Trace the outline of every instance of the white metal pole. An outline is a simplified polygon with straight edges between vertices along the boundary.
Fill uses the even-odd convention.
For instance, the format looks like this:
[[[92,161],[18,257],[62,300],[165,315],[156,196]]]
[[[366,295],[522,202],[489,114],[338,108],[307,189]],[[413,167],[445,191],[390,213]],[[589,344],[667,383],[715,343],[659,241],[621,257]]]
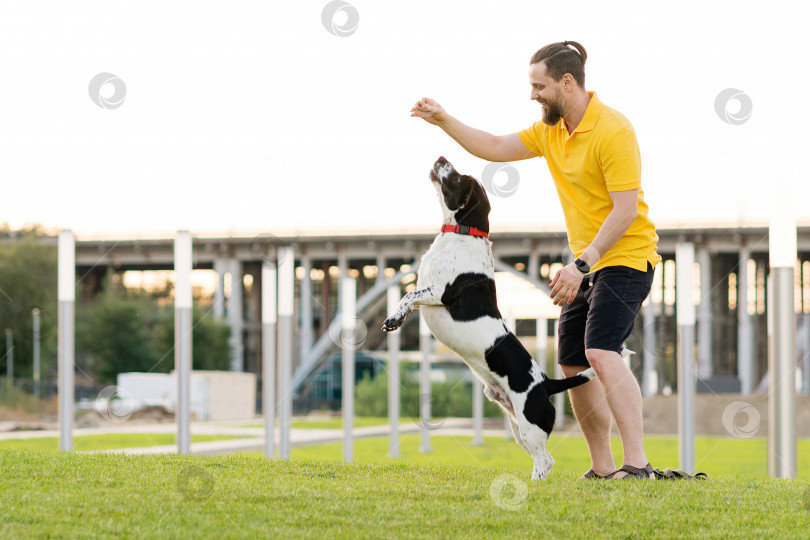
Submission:
[[[356,308],[356,280],[349,276],[343,278],[342,291],[343,295],[342,310],[342,368],[343,379],[342,384],[342,412],[344,432],[343,457],[345,462],[353,462],[353,430],[354,408],[355,374],[355,354],[356,342],[355,335],[357,323],[355,314]]]
[[[690,473],[694,473],[695,461],[695,411],[694,404],[696,389],[696,378],[694,362],[694,340],[695,308],[693,301],[693,269],[695,258],[694,244],[686,242],[676,244],[676,316],[680,337],[678,371],[678,415],[680,468]]]
[[[803,327],[804,331],[802,337],[805,351],[802,359],[803,373],[802,392],[805,394],[810,394],[810,313],[803,313]]]
[[[797,442],[795,428],[795,374],[796,370],[795,349],[794,272],[797,256],[797,238],[795,213],[795,189],[789,177],[778,178],[778,185],[771,190],[774,198],[769,234],[769,249],[772,285],[772,335],[769,354],[769,458],[769,475],[778,478],[797,478]]]
[[[431,334],[426,322],[422,311],[420,309],[419,314],[420,327],[419,331],[420,339],[420,347],[422,354],[422,360],[420,374],[420,397],[419,401],[420,407],[421,441],[420,452],[431,452],[430,437],[431,403],[430,356]]]
[[[41,336],[41,323],[40,310],[34,307],[32,311],[33,321],[33,390],[35,396],[38,400],[40,396],[41,360],[40,346]]]
[[[177,440],[178,452],[182,454],[190,454],[190,380],[192,365],[192,290],[191,286],[192,252],[192,240],[189,231],[178,231],[174,242],[175,300],[175,371],[177,379],[177,402],[175,410],[177,426]]]
[[[262,330],[263,352],[262,380],[263,408],[265,427],[265,457],[272,459],[275,455],[275,445],[276,391],[276,333],[277,311],[277,271],[276,264],[266,261],[263,262],[261,283],[262,289]]]
[[[393,458],[400,458],[399,438],[400,394],[399,361],[400,337],[400,331],[398,329],[387,334],[389,358],[388,371],[389,423],[390,427],[389,446],[389,455]],[[394,313],[398,306],[401,296],[400,288],[397,284],[387,289],[387,313]],[[378,276],[383,273],[382,267],[378,267]]]
[[[292,367],[293,335],[294,291],[294,250],[292,246],[279,249],[278,261],[278,300],[280,355],[279,376],[279,413],[280,435],[280,458],[289,458],[291,454],[291,446],[290,435],[292,408]]]
[[[697,258],[700,268],[700,303],[697,308],[697,345],[698,349],[697,366],[697,374],[700,379],[708,379],[713,375],[712,354],[713,349],[712,314],[712,268],[711,255],[707,246],[701,246],[697,251]]]
[[[75,292],[75,239],[73,233],[69,230],[61,230],[58,236],[58,301],[59,305],[58,322],[58,367],[59,419],[60,433],[59,448],[63,451],[71,451],[73,446],[72,433],[74,397],[74,314]]]
[[[472,444],[474,446],[482,446],[483,444],[483,391],[483,384],[478,377],[473,374],[473,384],[472,388],[473,396],[473,412],[474,438]]]

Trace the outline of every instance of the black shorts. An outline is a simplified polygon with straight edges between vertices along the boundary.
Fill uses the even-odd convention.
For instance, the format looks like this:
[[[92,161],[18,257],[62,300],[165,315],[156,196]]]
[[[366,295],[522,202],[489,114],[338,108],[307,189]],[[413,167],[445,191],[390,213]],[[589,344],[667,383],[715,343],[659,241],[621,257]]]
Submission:
[[[558,364],[563,365],[581,366],[590,367],[585,353],[586,349],[610,350],[621,354],[624,343],[631,333],[642,303],[650,291],[654,274],[653,268],[648,261],[646,272],[623,266],[613,266],[600,269],[591,276],[586,276],[572,304],[563,304],[559,321]]]

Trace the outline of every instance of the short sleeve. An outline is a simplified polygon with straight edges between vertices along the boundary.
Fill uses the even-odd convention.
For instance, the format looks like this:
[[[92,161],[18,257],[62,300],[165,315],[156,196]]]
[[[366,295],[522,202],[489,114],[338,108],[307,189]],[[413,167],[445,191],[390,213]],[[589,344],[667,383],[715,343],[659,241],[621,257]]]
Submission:
[[[538,122],[530,127],[519,132],[518,133],[521,140],[528,150],[540,157],[543,157],[543,133],[542,122]]]
[[[641,162],[640,153],[635,133],[632,128],[624,127],[609,137],[599,150],[599,159],[608,192],[621,191],[627,191],[640,188],[641,174]]]

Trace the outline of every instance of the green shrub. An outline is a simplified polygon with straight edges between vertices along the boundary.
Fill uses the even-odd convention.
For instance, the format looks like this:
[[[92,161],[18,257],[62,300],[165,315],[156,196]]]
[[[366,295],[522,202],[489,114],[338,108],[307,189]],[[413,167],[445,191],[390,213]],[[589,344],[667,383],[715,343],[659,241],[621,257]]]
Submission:
[[[434,382],[431,386],[431,418],[464,417],[472,417],[472,382],[460,379],[456,379],[440,383]],[[368,374],[356,385],[355,400],[355,414],[359,416],[384,417],[388,415],[388,374],[384,372],[372,378]],[[400,371],[400,417],[420,417],[419,384],[414,370],[402,365]],[[499,406],[484,398],[484,417],[500,418],[504,415]]]

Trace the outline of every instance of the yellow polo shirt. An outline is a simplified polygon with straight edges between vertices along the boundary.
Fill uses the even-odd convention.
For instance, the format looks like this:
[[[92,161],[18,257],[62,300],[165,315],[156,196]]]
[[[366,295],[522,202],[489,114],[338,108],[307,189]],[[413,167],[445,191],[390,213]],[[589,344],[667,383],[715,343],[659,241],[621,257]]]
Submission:
[[[640,154],[633,126],[622,114],[604,105],[593,92],[588,92],[591,98],[583,118],[570,136],[562,119],[553,128],[541,121],[518,133],[526,148],[540,157],[545,157],[563,208],[571,251],[578,257],[594,239],[613,207],[609,193],[638,189],[638,215],[620,240],[592,267],[592,271],[609,266],[625,266],[645,272],[649,261],[654,267],[661,259],[657,252],[658,237],[653,223],[648,217],[648,208],[640,187],[641,169]]]

